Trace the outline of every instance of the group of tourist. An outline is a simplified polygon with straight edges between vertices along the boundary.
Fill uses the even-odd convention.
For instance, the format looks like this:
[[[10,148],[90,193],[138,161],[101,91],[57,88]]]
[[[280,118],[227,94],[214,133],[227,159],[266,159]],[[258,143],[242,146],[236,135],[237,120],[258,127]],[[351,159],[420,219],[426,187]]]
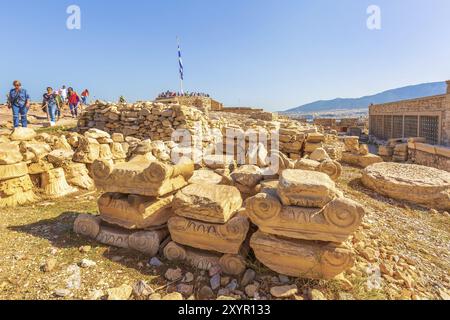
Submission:
[[[163,98],[182,97],[205,97],[209,98],[210,96],[209,94],[198,92],[182,92],[184,93],[167,91],[158,95],[158,98]]]
[[[78,116],[78,109],[87,104],[90,93],[88,89],[85,89],[80,95],[71,87],[67,88],[64,84],[60,89],[55,90],[51,87],[47,87],[46,91],[43,95],[42,110],[46,113],[50,126],[54,126],[61,116],[62,112],[66,105],[68,105],[73,119]],[[20,126],[25,127],[28,125],[27,116],[31,101],[28,93],[22,86],[21,82],[16,79],[13,83],[14,88],[10,90],[9,94],[7,96],[7,104],[8,108],[12,109],[13,117],[13,123],[15,129]]]

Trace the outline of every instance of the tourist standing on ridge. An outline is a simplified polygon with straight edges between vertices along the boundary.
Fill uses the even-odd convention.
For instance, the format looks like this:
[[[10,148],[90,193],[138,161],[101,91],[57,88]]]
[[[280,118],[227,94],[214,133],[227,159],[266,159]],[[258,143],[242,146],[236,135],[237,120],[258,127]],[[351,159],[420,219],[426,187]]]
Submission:
[[[64,84],[61,89],[60,88],[59,93],[64,104],[66,103],[68,96],[68,90]]]
[[[81,96],[83,105],[84,104],[85,105],[87,105],[87,98],[88,98],[90,94],[88,89],[86,89],[82,92]]]
[[[19,127],[19,117],[22,127],[26,128],[28,124],[27,120],[27,116],[28,110],[30,106],[30,98],[26,90],[22,88],[21,82],[16,79],[13,83],[14,88],[10,90],[7,103],[9,109],[12,109],[13,115],[13,120],[14,128]]]
[[[77,93],[71,88],[72,87],[68,88],[68,99],[70,111],[73,118],[78,116],[78,107],[81,100],[81,99]]]
[[[55,126],[56,122],[56,119],[57,111],[59,108],[59,103],[57,99],[57,94],[52,91],[54,90],[50,87],[47,88],[47,93],[43,94],[43,98],[42,107],[46,107],[47,119],[49,120],[50,126]]]

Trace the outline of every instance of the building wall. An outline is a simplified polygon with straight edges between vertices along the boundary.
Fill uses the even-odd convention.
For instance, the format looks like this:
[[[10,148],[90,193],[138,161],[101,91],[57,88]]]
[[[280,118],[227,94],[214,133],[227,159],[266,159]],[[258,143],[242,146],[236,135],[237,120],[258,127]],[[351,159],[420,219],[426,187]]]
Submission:
[[[370,120],[369,122],[370,134],[379,139],[386,140],[393,138],[426,137],[429,144],[450,146],[450,94],[441,95],[428,97],[370,106],[369,111]]]
[[[165,98],[158,99],[155,101],[170,104],[177,104],[189,106],[193,106],[199,109],[207,111],[219,111],[223,109],[223,104],[219,102],[207,97],[193,96],[183,96],[179,97]]]

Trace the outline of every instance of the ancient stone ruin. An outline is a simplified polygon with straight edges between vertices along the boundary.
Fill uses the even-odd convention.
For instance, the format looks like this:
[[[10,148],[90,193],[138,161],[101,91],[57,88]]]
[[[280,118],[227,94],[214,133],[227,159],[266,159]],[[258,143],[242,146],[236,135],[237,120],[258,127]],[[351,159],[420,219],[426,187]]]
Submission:
[[[345,241],[360,227],[364,213],[362,206],[342,196],[331,179],[324,173],[299,170],[285,170],[282,174],[279,181],[271,187],[263,189],[261,193],[247,200],[246,205],[247,213],[252,222],[259,227],[259,231],[254,234],[251,239],[251,246],[258,260],[274,271],[290,276],[323,279],[333,278],[353,265],[353,251]]]

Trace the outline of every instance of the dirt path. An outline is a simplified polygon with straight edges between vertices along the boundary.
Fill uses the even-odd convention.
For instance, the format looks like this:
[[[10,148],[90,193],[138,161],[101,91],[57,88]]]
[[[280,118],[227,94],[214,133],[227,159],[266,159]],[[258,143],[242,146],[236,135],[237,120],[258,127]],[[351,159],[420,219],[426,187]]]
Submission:
[[[186,285],[192,287],[196,298],[200,288],[209,283],[209,276],[203,272],[198,272],[181,265],[176,266],[159,257],[164,264],[160,267],[150,266],[148,257],[121,249],[104,246],[72,233],[72,225],[77,213],[96,213],[96,195],[80,195],[55,201],[43,201],[33,206],[1,210],[0,219],[0,299],[97,299],[106,294],[107,289],[127,284],[133,285],[142,279],[157,291],[153,298],[179,290],[178,283],[170,283],[163,277],[167,269],[179,267],[185,272],[193,272],[194,280]],[[360,170],[346,166],[343,175],[338,184],[347,196],[363,203],[368,211],[363,227],[354,237],[353,242],[358,254],[357,263],[354,268],[345,274],[345,279],[326,281],[317,281],[290,279],[288,283],[297,285],[300,291],[295,299],[309,299],[313,289],[318,289],[327,299],[447,299],[450,293],[450,246],[450,218],[447,214],[437,212],[381,197],[363,187],[360,182]],[[279,284],[280,278],[253,260],[249,266],[258,273],[259,298],[270,298],[268,293],[271,286]],[[246,298],[244,288],[236,288],[229,296]],[[87,268],[76,267],[85,258],[97,264]],[[233,278],[222,277],[222,286],[226,286]],[[57,298],[55,291],[63,296]],[[49,269],[45,273],[44,266]]]

